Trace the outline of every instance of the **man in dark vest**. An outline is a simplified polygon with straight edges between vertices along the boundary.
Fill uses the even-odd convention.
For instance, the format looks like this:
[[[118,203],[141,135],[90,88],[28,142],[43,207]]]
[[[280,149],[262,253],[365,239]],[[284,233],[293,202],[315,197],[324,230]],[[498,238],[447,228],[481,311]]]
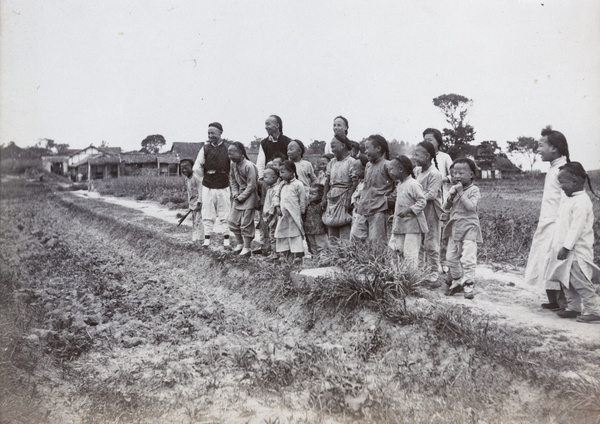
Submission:
[[[219,223],[218,227],[223,234],[225,247],[229,247],[230,243],[229,239],[228,220],[230,209],[230,194],[229,181],[230,161],[228,155],[229,143],[224,142],[221,138],[223,128],[221,124],[216,121],[208,125],[208,140],[200,150],[194,165],[193,170],[202,182],[201,211],[205,234],[203,247],[209,247],[215,221]]]
[[[268,137],[262,140],[260,146],[257,160],[257,164],[259,179],[262,179],[264,170],[267,163],[271,161],[276,153],[279,152],[283,153],[287,157],[287,147],[291,140],[287,136],[283,135],[283,126],[281,118],[276,115],[270,115],[265,122],[265,128],[268,134]]]

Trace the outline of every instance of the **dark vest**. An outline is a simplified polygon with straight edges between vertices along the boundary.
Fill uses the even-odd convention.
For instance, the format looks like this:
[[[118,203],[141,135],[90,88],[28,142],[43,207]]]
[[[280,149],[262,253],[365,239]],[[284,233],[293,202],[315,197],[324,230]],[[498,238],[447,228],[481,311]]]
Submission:
[[[287,148],[291,140],[291,139],[281,133],[276,143],[271,142],[267,137],[261,141],[261,146],[265,155],[265,164],[271,161],[276,153],[279,152],[283,153],[287,160]]]
[[[223,142],[215,147],[209,142],[204,145],[204,154],[205,160],[203,168],[204,168],[203,186],[214,189],[221,189],[229,187],[229,180],[230,162],[227,151],[229,146],[229,143]]]

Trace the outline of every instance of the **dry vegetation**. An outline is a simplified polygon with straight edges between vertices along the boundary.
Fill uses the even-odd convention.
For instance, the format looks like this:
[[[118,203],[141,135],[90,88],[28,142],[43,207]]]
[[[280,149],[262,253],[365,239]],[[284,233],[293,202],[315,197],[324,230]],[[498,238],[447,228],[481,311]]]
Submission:
[[[0,248],[0,343],[0,422],[104,423],[320,423],[338,422],[414,423],[597,423],[600,419],[600,345],[536,326],[526,327],[453,302],[422,286],[422,275],[407,271],[393,253],[368,246],[335,245],[319,264],[339,267],[344,271],[334,277],[301,284],[291,283],[289,265],[270,265],[253,258],[249,261],[218,251],[203,251],[191,244],[187,230],[102,201],[77,198],[47,183],[12,180],[1,183]],[[482,220],[508,221],[502,229],[489,225],[486,230],[501,236],[507,247],[484,250],[484,258],[498,263],[527,255],[523,232],[536,222],[526,212],[519,221],[502,215],[501,200],[514,204],[515,190],[497,193],[494,211],[484,209]],[[490,290],[514,289],[496,282]],[[162,196],[171,192],[162,187]]]

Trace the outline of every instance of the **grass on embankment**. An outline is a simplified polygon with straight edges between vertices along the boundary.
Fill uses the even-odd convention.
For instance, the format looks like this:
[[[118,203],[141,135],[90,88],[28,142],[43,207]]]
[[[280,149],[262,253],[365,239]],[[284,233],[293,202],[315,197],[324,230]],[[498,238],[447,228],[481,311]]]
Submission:
[[[533,329],[517,329],[470,313],[467,309],[438,305],[420,285],[420,275],[407,273],[393,255],[363,246],[332,249],[327,264],[342,266],[346,274],[308,286],[294,286],[289,279],[290,267],[239,258],[226,253],[199,250],[188,243],[186,231],[152,219],[123,221],[130,211],[100,202],[38,193],[25,201],[18,193],[2,198],[9,214],[2,214],[2,266],[18,270],[5,288],[22,299],[19,309],[33,315],[27,326],[51,332],[36,345],[25,340],[1,366],[23,374],[17,358],[31,365],[31,379],[37,376],[36,363],[51,359],[73,389],[73,411],[93,422],[164,422],[169,417],[184,417],[183,422],[202,421],[205,414],[227,401],[230,409],[244,410],[244,399],[257,399],[273,407],[273,419],[285,420],[276,410],[309,411],[305,421],[298,412],[294,422],[316,422],[327,419],[350,422],[415,423],[424,422],[597,422],[599,394],[595,380],[567,380],[556,370],[581,369],[586,353],[565,344],[544,350],[538,349],[543,335]],[[58,233],[58,242],[49,249],[43,239]],[[138,354],[152,351],[152,359],[138,363]],[[14,243],[27,243],[16,253],[21,262],[15,262]],[[245,311],[231,307],[246,299]],[[98,320],[95,326],[84,324],[89,317]],[[220,304],[208,302],[219,294]],[[3,396],[4,410],[12,405]],[[100,372],[110,366],[114,374]]]

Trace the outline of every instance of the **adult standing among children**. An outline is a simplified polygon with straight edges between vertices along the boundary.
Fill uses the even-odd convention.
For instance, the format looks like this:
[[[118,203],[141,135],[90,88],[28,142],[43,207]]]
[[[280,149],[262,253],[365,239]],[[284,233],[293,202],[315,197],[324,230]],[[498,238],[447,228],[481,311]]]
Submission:
[[[439,149],[443,147],[443,140],[441,132],[434,128],[428,128],[423,131],[423,139],[433,145],[436,154],[435,156],[438,166],[438,170],[442,176],[442,202],[445,202],[452,184],[450,169],[453,162],[452,157]]]
[[[287,158],[287,150],[291,139],[283,134],[283,126],[282,119],[276,115],[270,115],[265,122],[265,126],[268,136],[261,141],[256,164],[260,178],[262,179],[266,164],[272,160],[276,153],[281,153]]]
[[[223,127],[219,122],[213,122],[208,125],[208,141],[200,150],[193,166],[193,170],[202,183],[201,210],[205,236],[203,247],[209,247],[214,228],[214,224],[218,221],[219,227],[223,234],[225,248],[229,247],[230,243],[227,223],[231,206],[229,181],[230,163],[228,152],[229,143],[222,140]]]
[[[542,130],[538,148],[538,152],[543,162],[550,162],[550,167],[546,174],[544,185],[540,214],[537,227],[533,237],[525,273],[525,282],[540,287],[545,287],[548,299],[548,303],[541,304],[544,309],[556,310],[567,308],[567,302],[559,283],[544,281],[545,267],[551,254],[551,248],[562,192],[558,178],[560,168],[570,161],[568,145],[566,138],[563,134],[548,127]]]
[[[348,120],[345,117],[341,116],[337,116],[333,122],[333,129],[334,135],[346,136],[347,138],[349,126]],[[333,154],[331,146],[331,141],[327,142],[326,141],[324,154]]]
[[[332,151],[335,157],[328,163],[326,175],[327,175],[322,203],[324,207],[323,222],[328,228],[329,238],[334,237],[349,240],[350,236],[352,217],[350,213],[351,205],[351,198],[359,182],[354,173],[357,160],[350,156],[351,142],[345,135],[338,134],[332,139],[331,144]]]
[[[387,229],[388,215],[388,197],[394,189],[394,181],[388,172],[388,165],[389,149],[387,140],[382,135],[371,135],[366,142],[366,153],[369,160],[365,168],[364,187],[356,207],[356,213],[351,230],[351,238],[363,241],[380,242],[387,243],[388,239]]]

